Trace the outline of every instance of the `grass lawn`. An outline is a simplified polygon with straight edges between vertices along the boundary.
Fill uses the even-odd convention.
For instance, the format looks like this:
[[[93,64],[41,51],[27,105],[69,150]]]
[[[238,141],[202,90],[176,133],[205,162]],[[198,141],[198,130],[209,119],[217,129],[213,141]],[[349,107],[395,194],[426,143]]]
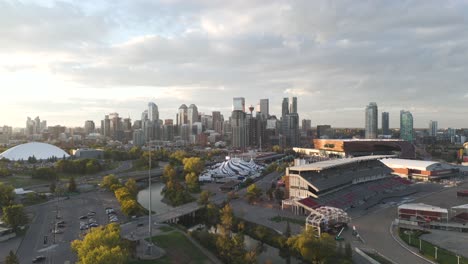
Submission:
[[[152,240],[156,245],[166,250],[167,256],[167,262],[160,262],[163,263],[198,263],[202,264],[207,263],[211,263],[207,257],[189,240],[180,232],[173,231],[169,233],[156,236],[153,237]],[[154,263],[160,263],[159,261]]]
[[[438,248],[437,253],[437,261],[435,258],[435,246],[432,244],[424,240],[421,240],[421,253],[427,258],[442,264],[457,264],[457,259],[456,254],[447,250],[442,248]],[[399,228],[399,234],[400,238],[407,244],[418,249],[419,249],[420,245],[419,237],[423,233],[420,231],[410,231],[405,229]],[[468,259],[461,256],[460,260],[460,264],[468,264]],[[411,235],[411,241],[409,240]]]
[[[304,225],[305,223],[305,218],[304,220],[300,220],[287,217],[276,216],[268,220],[275,222],[280,222],[285,221],[283,222],[290,221],[288,222],[296,224],[300,225]]]
[[[162,226],[157,228],[164,232],[167,232],[175,230],[171,227],[167,226]]]
[[[34,179],[30,176],[14,175],[16,176],[11,176],[0,178],[0,182],[14,186],[15,188],[19,188],[33,185],[46,184],[50,183],[49,181],[37,179]]]

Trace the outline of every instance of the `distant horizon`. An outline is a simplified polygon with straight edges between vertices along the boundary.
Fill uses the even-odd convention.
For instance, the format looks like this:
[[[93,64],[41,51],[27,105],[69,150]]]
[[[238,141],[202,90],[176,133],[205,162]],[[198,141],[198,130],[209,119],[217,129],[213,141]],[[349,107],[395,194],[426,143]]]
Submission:
[[[329,124],[339,127],[364,127],[364,108],[370,102],[377,102],[380,111],[390,112],[390,126],[399,127],[399,110],[412,111],[415,127],[426,127],[430,120],[438,120],[440,127],[468,127],[468,92],[466,88],[468,67],[468,28],[465,17],[468,12],[468,3],[463,1],[377,1],[373,2],[287,1],[256,1],[220,3],[201,1],[169,1],[57,2],[53,0],[41,2],[27,0],[18,2],[4,2],[0,4],[0,81],[3,90],[0,112],[0,125],[23,127],[27,116],[40,116],[52,124],[62,124],[66,126],[82,126],[85,120],[101,120],[106,113],[117,112],[124,117],[138,119],[149,101],[158,104],[161,117],[174,119],[179,105],[195,103],[201,112],[221,111],[226,118],[231,108],[233,97],[245,97],[247,106],[257,104],[259,99],[269,98],[271,113],[281,113],[281,101],[283,97],[297,96],[300,119],[311,119],[313,124]]]

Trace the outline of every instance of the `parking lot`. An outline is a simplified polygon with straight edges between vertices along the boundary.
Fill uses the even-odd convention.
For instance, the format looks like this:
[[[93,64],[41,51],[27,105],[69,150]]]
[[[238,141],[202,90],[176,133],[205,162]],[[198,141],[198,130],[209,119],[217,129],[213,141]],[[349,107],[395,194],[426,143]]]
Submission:
[[[62,199],[31,207],[28,208],[28,212],[33,216],[29,229],[20,245],[17,253],[21,263],[28,263],[37,256],[42,255],[46,257],[46,262],[57,263],[63,263],[67,261],[74,263],[76,258],[70,247],[70,242],[85,234],[89,230],[84,226],[94,222],[99,226],[109,224],[109,219],[105,211],[107,207],[114,208],[117,216],[118,222],[124,220],[124,216],[120,213],[120,207],[112,193],[99,190],[73,196],[68,199]],[[54,223],[64,221],[62,227],[54,228]],[[56,218],[57,214],[58,207],[58,218]]]

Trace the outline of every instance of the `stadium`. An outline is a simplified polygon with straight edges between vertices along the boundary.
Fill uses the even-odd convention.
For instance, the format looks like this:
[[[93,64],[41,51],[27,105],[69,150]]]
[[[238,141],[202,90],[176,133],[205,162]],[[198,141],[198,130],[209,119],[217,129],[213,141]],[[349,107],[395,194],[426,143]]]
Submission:
[[[384,193],[388,193],[406,188],[411,182],[406,179],[392,175],[392,170],[380,161],[382,160],[394,157],[386,155],[375,156],[367,156],[329,160],[308,164],[290,167],[286,171],[285,180],[286,198],[282,203],[282,209],[292,209],[296,214],[307,215],[322,206],[330,206],[342,209],[347,210],[363,203],[374,196]]]
[[[353,157],[373,155],[396,155],[401,158],[411,159],[415,157],[415,148],[413,144],[407,141],[395,139],[313,139],[314,149],[309,149],[309,152],[319,156],[328,157]],[[302,150],[307,151],[307,148]]]
[[[58,158],[69,157],[69,155],[63,150],[53,145],[44,143],[36,142],[32,142],[18,145],[7,150],[0,154],[0,159],[4,158],[13,161],[27,160],[31,157],[35,157],[38,160],[45,160],[51,158]]]
[[[199,181],[208,181],[210,182],[217,179],[226,180],[236,180],[240,177],[245,178],[249,177],[254,178],[258,177],[263,169],[263,166],[257,165],[252,159],[248,162],[240,158],[231,158],[221,163],[215,164],[211,169],[204,172],[199,176]]]
[[[459,169],[454,167],[451,165],[438,162],[430,161],[413,160],[399,159],[383,159],[382,162],[391,169],[392,169],[393,173],[403,177],[418,179],[426,181],[455,175],[459,173]]]

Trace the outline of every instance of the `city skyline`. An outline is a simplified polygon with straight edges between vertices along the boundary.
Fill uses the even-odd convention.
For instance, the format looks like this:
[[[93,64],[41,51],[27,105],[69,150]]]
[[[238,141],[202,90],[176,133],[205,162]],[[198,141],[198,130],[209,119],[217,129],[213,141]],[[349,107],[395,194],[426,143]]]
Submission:
[[[246,97],[246,108],[264,98],[270,98],[270,113],[280,114],[282,97],[297,97],[301,102],[298,111],[303,118],[312,120],[312,124],[330,124],[335,127],[364,127],[361,108],[369,102],[378,102],[380,110],[390,113],[390,128],[398,127],[399,120],[395,119],[401,109],[407,109],[415,116],[415,127],[427,127],[429,120],[439,120],[439,127],[468,127],[466,119],[468,93],[464,86],[468,78],[462,73],[467,71],[467,28],[464,16],[468,10],[467,3],[434,1],[416,2],[401,1],[362,3],[331,3],[327,1],[293,2],[272,1],[219,4],[203,2],[186,3],[166,1],[160,3],[123,1],[112,3],[75,2],[67,3],[22,1],[17,3],[7,2],[1,4],[0,15],[3,35],[0,44],[0,79],[3,89],[0,123],[22,128],[25,117],[39,115],[53,124],[81,127],[84,120],[98,120],[105,114],[117,111],[124,117],[139,118],[144,104],[152,101],[158,105],[161,119],[175,118],[176,107],[183,103],[195,103],[201,112],[220,111],[228,117],[233,97]],[[322,10],[312,17],[302,10]]]

